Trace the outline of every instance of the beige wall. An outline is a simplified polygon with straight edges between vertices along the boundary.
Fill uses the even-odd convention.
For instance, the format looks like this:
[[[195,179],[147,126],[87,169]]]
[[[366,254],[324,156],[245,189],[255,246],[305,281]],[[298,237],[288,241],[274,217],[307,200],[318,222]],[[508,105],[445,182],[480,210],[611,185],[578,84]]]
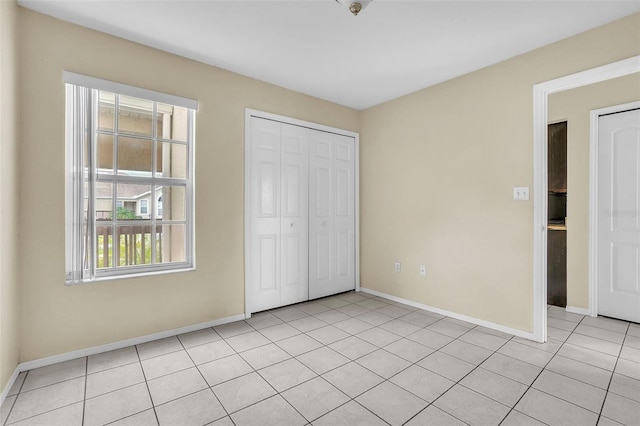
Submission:
[[[636,74],[551,95],[549,99],[548,117],[550,122],[567,121],[568,130],[567,143],[568,189],[567,210],[567,305],[587,309],[589,305],[589,253],[588,249],[589,233],[589,189],[590,111],[601,108],[640,100],[640,75]]]
[[[244,312],[243,230],[244,109],[248,107],[355,131],[358,127],[358,112],[353,110],[73,25],[20,8],[21,96],[20,116],[31,118],[21,123],[22,151],[20,166],[22,235],[20,272],[23,308],[21,319],[21,361],[25,361],[239,314]],[[64,100],[63,69],[199,100],[196,123],[196,182],[197,270],[193,272],[71,286],[64,286]]]
[[[430,88],[406,96],[364,111],[361,116],[361,276],[363,286],[407,299],[518,329],[532,332],[533,254],[533,201],[517,202],[512,200],[512,187],[533,185],[532,88],[534,84],[640,54],[640,13],[627,18]],[[417,267],[421,264],[427,265],[427,277],[419,278]],[[393,261],[402,261],[403,268],[400,274],[393,273]]]
[[[0,1],[0,393],[4,389],[19,361],[19,338],[18,334],[19,314],[19,293],[17,269],[18,229],[18,188],[17,173],[18,151],[18,117],[17,113],[18,103],[17,78],[17,4],[13,1]]]

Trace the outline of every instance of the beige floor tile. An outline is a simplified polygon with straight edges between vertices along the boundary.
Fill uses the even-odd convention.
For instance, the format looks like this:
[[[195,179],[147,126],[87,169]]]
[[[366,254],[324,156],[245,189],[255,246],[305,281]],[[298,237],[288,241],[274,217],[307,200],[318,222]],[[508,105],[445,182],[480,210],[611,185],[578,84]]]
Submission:
[[[27,373],[28,372],[24,371],[19,373],[10,389],[9,390],[7,394],[7,396],[11,396],[16,395],[20,392],[21,389],[27,374]]]
[[[139,363],[138,353],[135,346],[130,346],[124,348],[89,356],[88,359],[88,374],[94,373],[112,368],[118,367],[133,363]]]
[[[310,351],[320,348],[323,345],[305,334],[301,334],[289,338],[278,341],[276,344],[283,349],[288,353],[293,356],[297,356]]]
[[[49,385],[84,376],[86,372],[86,366],[87,360],[84,356],[83,358],[76,359],[30,370],[22,386],[21,392],[25,392]]]
[[[440,349],[454,340],[453,338],[444,335],[427,329],[425,328],[414,333],[406,337],[408,339],[416,342],[436,350]]]
[[[389,304],[382,301],[373,299],[368,299],[368,300],[360,302],[357,303],[357,305],[373,310],[378,309],[387,305]]]
[[[548,327],[552,327],[556,329],[559,329],[564,331],[571,332],[577,327],[577,323],[572,321],[568,321],[561,319],[552,317],[548,317],[547,321]]]
[[[468,389],[460,385],[455,385],[442,396],[434,402],[435,406],[455,417],[469,424],[498,425],[506,416],[509,412],[510,408],[503,405],[478,393]]]
[[[327,310],[313,315],[315,317],[329,324],[331,324],[349,319],[350,317],[347,315],[332,309]]]
[[[210,389],[206,389],[191,394],[156,407],[157,416],[161,426],[180,426],[203,425],[217,420],[226,416],[227,414],[218,400]]]
[[[198,365],[209,362],[232,355],[236,353],[231,346],[228,345],[225,340],[220,340],[187,349],[188,354],[196,365]]]
[[[174,352],[148,359],[142,361],[142,365],[146,379],[148,380],[189,368],[193,367],[194,364],[186,351],[182,350],[177,352]]]
[[[412,334],[421,329],[422,327],[411,324],[401,320],[402,319],[396,319],[380,325],[380,328],[388,331],[403,337],[405,337],[410,334]]]
[[[323,344],[328,345],[335,342],[346,338],[351,335],[331,325],[329,325],[309,332],[308,331],[307,335],[318,341]]]
[[[302,332],[307,332],[319,328],[329,325],[313,316],[307,316],[290,322],[289,325],[293,327]]]
[[[26,419],[12,424],[13,425],[19,426],[81,426],[83,417],[83,402],[79,402],[73,404]]]
[[[323,377],[332,384],[353,399],[384,381],[383,378],[354,362],[351,362],[324,374]]]
[[[488,350],[492,351],[496,351],[508,341],[508,339],[501,337],[488,334],[477,329],[473,329],[461,336],[460,340],[465,342],[470,343]]]
[[[548,363],[553,356],[551,353],[533,348],[529,346],[518,343],[512,340],[507,343],[498,350],[497,352],[542,368]]]
[[[282,392],[318,376],[317,374],[296,359],[288,359],[288,360],[269,366],[258,371],[259,374],[273,387],[279,392]]]
[[[509,407],[513,406],[527,390],[527,386],[498,374],[482,368],[477,368],[459,382],[464,386]]]
[[[337,311],[345,314],[349,316],[354,317],[360,315],[361,315],[370,311],[370,309],[354,304],[349,304],[335,309],[337,310]]]
[[[292,426],[301,426],[307,424],[307,420],[303,417],[288,403],[280,395],[276,395],[237,412],[231,415],[232,419],[236,426],[279,426],[283,425]]]
[[[447,322],[443,319],[430,325],[426,327],[426,329],[437,332],[455,339],[461,336],[469,331],[468,328],[460,325],[449,322]]]
[[[230,323],[221,325],[214,327],[214,330],[223,338],[227,338],[246,333],[254,331],[254,328],[244,321],[238,321]]]
[[[303,312],[309,315],[313,315],[330,310],[331,308],[316,302],[309,302],[301,304],[296,307]]]
[[[548,338],[551,339],[558,341],[564,342],[570,336],[571,332],[572,331],[563,330],[549,326],[548,325],[547,332]]]
[[[501,426],[545,426],[545,424],[526,415],[513,409],[501,424]]]
[[[220,340],[222,338],[211,328],[207,328],[195,331],[179,335],[178,337],[180,341],[185,348],[188,348]]]
[[[637,380],[640,380],[640,364],[630,361],[623,359],[619,359],[616,365],[615,370],[616,373],[624,375]]]
[[[598,419],[598,415],[590,411],[548,394],[531,388],[525,394],[515,407],[515,409],[537,420],[550,425],[562,425],[571,426],[575,425],[588,426],[595,425]]]
[[[225,340],[235,351],[239,352],[243,352],[257,347],[266,345],[272,342],[261,333],[263,333],[271,328],[285,326],[291,328],[293,328],[285,324],[276,326],[264,329],[260,332],[254,331],[227,338]]]
[[[18,396],[9,415],[8,423],[12,423],[72,404],[83,400],[85,388],[85,378],[81,377],[43,387],[27,392],[21,392]]]
[[[318,303],[322,304],[332,309],[335,309],[349,304],[350,303],[338,297],[326,297],[328,298],[317,299]]]
[[[371,311],[358,316],[357,318],[374,326],[378,326],[394,319],[392,316],[386,315],[376,309],[375,311]]]
[[[388,379],[411,365],[411,363],[397,356],[382,349],[380,349],[358,359],[356,362],[366,368],[372,371],[382,377]]]
[[[84,426],[103,425],[133,415],[152,408],[152,404],[146,384],[140,384],[85,400]]]
[[[529,346],[535,349],[544,351],[549,353],[554,354],[559,350],[563,343],[563,341],[555,340],[553,338],[549,337],[548,341],[544,343],[541,343],[519,337],[514,337],[511,341],[521,344]]]
[[[270,312],[279,318],[283,321],[287,322],[295,320],[307,316],[307,314],[300,310],[295,307],[286,307],[277,309]]]
[[[322,347],[320,348],[303,354],[297,357],[297,359],[318,374],[323,374],[331,370],[349,362],[349,359],[333,350],[327,347]]]
[[[158,422],[154,409],[149,409],[133,415],[121,419],[109,424],[109,426],[157,426]]]
[[[609,393],[606,398],[601,415],[625,425],[633,426],[638,424],[640,409],[640,402],[635,401],[613,393]]]
[[[283,323],[262,329],[259,332],[272,342],[276,342],[296,335],[300,334],[300,331],[287,323]]]
[[[263,379],[256,373],[254,372],[220,384],[213,387],[213,391],[220,401],[227,412],[231,414],[242,409],[272,396],[277,392]]]
[[[253,371],[252,367],[243,359],[238,355],[234,355],[223,358],[203,364],[199,365],[198,368],[206,380],[210,387],[236,378],[249,373]]]
[[[157,406],[193,393],[208,388],[208,385],[196,367],[184,370],[170,374],[148,381],[148,386],[154,406]]]
[[[601,368],[592,366],[588,364],[560,356],[555,356],[549,363],[546,369],[563,375],[606,390],[609,384],[611,378],[612,372]]]
[[[636,363],[640,363],[640,349],[636,349],[628,346],[623,346],[620,354],[620,358],[636,362]]]
[[[360,333],[373,327],[371,324],[367,323],[356,318],[349,318],[349,319],[335,323],[334,322],[333,326],[342,330],[352,335]]]
[[[313,422],[313,426],[385,426],[388,424],[355,401],[350,401],[325,415]]]
[[[391,425],[402,425],[426,407],[428,403],[394,384],[386,381],[368,391],[356,398],[356,401]]]
[[[630,347],[637,349],[640,349],[640,337],[638,336],[634,336],[630,334],[627,334],[625,339],[624,341],[624,345]]]
[[[623,334],[626,333],[629,327],[629,323],[625,321],[618,320],[604,317],[595,317],[585,316],[583,320],[581,321],[581,325],[585,325],[593,327],[597,327],[603,329],[612,331]]]
[[[352,360],[357,359],[378,349],[377,347],[369,343],[354,336],[342,339],[329,345],[330,348]]]
[[[438,319],[424,314],[423,311],[417,311],[399,318],[399,320],[412,324],[421,328],[425,327],[438,321]]]
[[[561,319],[573,322],[578,323],[586,316],[582,315],[568,312],[564,308],[552,306],[547,310],[547,316]]]
[[[625,333],[620,333],[613,331],[597,327],[590,326],[582,323],[575,328],[575,333],[588,336],[607,341],[617,344],[622,344],[625,338]]]
[[[377,309],[376,308],[376,312],[395,318],[401,317],[405,315],[409,314],[413,311],[397,305],[388,305]]]
[[[600,339],[575,333],[574,333],[567,339],[567,343],[610,355],[616,357],[620,354],[621,345]]]
[[[605,397],[606,391],[587,384],[558,374],[551,371],[544,370],[532,385],[532,387],[594,412],[599,413],[601,407]]]
[[[0,425],[4,425],[6,420],[8,417],[11,409],[17,397],[17,395],[13,395],[11,396],[7,396],[0,407]]]
[[[274,315],[268,312],[262,312],[264,313],[255,314],[250,318],[244,321],[257,330],[277,325],[284,322]]]
[[[440,375],[456,382],[463,378],[466,375],[476,367],[474,365],[441,352],[434,352],[416,364]]]
[[[465,423],[446,413],[433,405],[431,405],[423,410],[408,422],[407,421],[406,426],[422,426],[426,425],[449,426],[465,426]]]
[[[393,342],[398,340],[402,337],[398,335],[377,327],[365,331],[355,335],[359,338],[379,347],[383,347],[388,345]]]
[[[280,394],[299,412],[309,421],[313,421],[332,410],[349,401],[349,397],[321,377],[318,377],[301,384]]]
[[[640,402],[640,380],[635,379],[625,376],[614,373],[609,387],[609,391],[621,396],[631,399],[637,402]]]
[[[166,354],[184,349],[177,337],[173,336],[168,338],[161,339],[137,345],[136,345],[140,360],[143,360]]]
[[[88,375],[86,383],[86,398],[90,398],[136,384],[145,382],[145,378],[140,363],[136,363],[124,365],[120,367],[113,368]]]
[[[533,365],[499,353],[495,353],[484,362],[481,367],[519,382],[528,386],[533,382],[542,369]]]
[[[416,365],[412,366],[401,372],[390,379],[391,382],[428,402],[432,402],[440,396],[456,383],[439,375]]]
[[[590,365],[608,370],[613,371],[617,360],[615,356],[613,356],[569,343],[565,343],[556,354],[578,361],[583,362]]]
[[[435,351],[434,349],[430,348],[408,339],[404,338],[391,343],[383,348],[383,349],[396,355],[412,363],[417,362]]]
[[[267,345],[258,347],[241,353],[240,356],[246,361],[255,369],[257,370],[268,366],[285,360],[291,357],[290,355],[275,344],[272,343]]]
[[[452,342],[440,349],[440,352],[453,356],[475,365],[478,365],[490,356],[494,352],[466,342],[458,339]]]

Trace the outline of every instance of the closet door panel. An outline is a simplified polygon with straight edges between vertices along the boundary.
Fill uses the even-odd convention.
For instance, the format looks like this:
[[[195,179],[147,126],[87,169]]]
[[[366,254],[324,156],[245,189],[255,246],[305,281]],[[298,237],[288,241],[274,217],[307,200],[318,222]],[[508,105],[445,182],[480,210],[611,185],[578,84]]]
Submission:
[[[292,125],[282,124],[281,175],[281,192],[282,196],[281,209],[281,279],[282,283],[281,294],[281,306],[308,300],[308,172],[308,129]]]
[[[333,135],[334,141],[334,184],[333,191],[335,250],[335,262],[334,291],[339,292],[355,289],[355,152],[355,143],[354,138],[340,135]]]
[[[251,265],[250,272],[252,311],[258,311],[280,306],[281,301],[280,276],[281,253],[280,204],[280,186],[281,176],[280,153],[281,125],[275,122],[253,118],[252,123],[250,189],[251,193],[252,215],[250,224],[251,246]]]

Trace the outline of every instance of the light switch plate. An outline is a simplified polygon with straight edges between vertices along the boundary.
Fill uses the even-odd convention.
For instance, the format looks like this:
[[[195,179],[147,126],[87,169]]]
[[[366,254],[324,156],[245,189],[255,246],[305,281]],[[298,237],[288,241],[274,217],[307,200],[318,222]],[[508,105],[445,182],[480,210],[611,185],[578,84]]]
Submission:
[[[529,199],[529,187],[514,187],[513,199],[515,200],[522,201],[528,201]]]

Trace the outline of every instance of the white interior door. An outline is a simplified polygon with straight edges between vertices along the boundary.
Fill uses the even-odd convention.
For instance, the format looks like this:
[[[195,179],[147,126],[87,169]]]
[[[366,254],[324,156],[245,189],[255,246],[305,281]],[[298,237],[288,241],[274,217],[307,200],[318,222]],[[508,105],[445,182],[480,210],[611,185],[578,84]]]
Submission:
[[[308,143],[309,131],[305,128],[282,123],[281,164],[281,263],[281,305],[286,305],[308,300]]]
[[[598,117],[598,213],[597,256],[597,306],[598,314],[633,321],[640,323],[640,136],[640,109]]]
[[[309,168],[310,172],[309,193],[309,298],[312,299],[354,289],[355,285],[355,149],[354,138],[320,131],[311,131]]]

